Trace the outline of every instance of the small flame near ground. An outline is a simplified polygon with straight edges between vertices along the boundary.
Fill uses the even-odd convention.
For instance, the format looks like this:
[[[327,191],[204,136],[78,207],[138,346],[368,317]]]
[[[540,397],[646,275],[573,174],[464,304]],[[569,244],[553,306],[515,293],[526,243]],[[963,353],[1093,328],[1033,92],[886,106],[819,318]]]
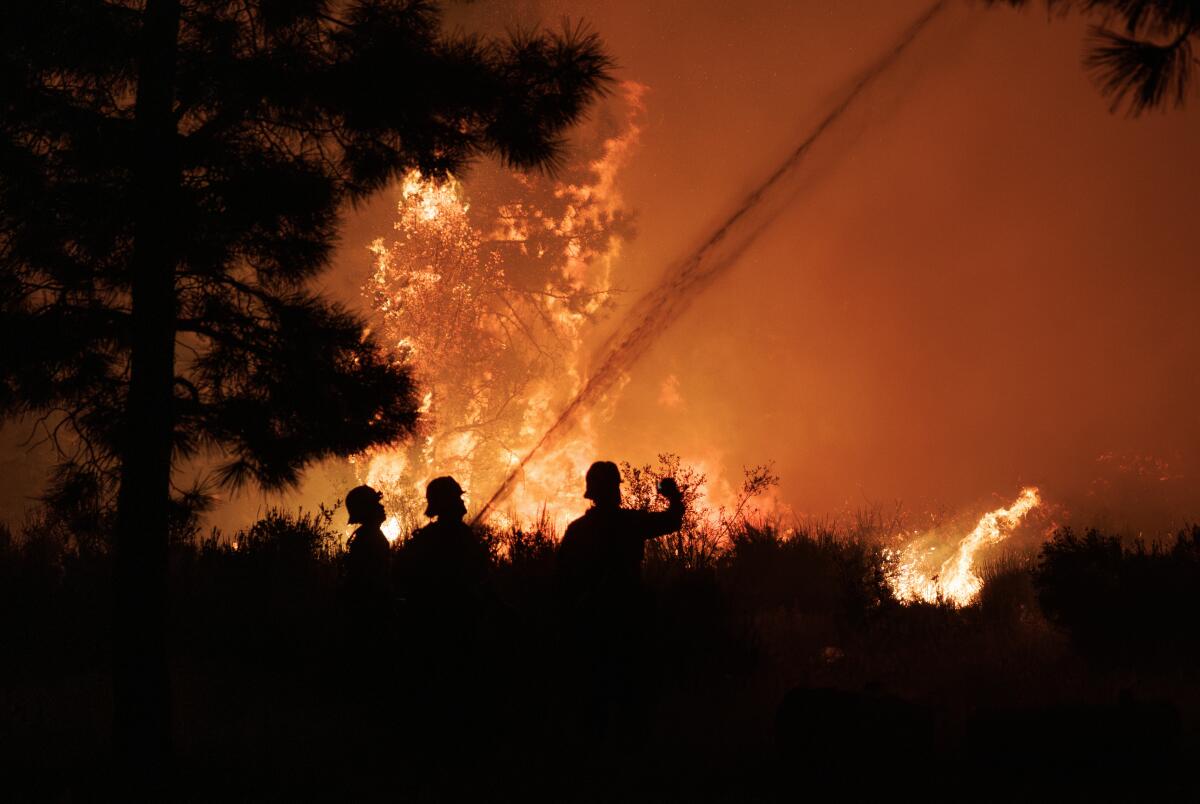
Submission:
[[[924,540],[917,540],[891,556],[895,567],[889,579],[889,583],[896,597],[903,602],[947,603],[957,607],[967,606],[976,600],[984,582],[974,570],[975,560],[980,549],[1003,542],[1021,522],[1028,513],[1042,503],[1037,487],[1026,487],[1011,505],[985,513],[971,532],[961,539],[953,553],[931,572],[929,565],[930,554],[938,550],[937,546],[927,547]]]

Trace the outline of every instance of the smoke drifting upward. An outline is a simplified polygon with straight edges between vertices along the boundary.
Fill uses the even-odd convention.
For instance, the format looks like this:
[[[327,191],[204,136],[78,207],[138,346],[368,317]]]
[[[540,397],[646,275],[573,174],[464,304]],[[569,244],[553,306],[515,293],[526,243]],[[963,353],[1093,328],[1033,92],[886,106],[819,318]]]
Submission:
[[[569,433],[582,413],[598,401],[613,385],[689,307],[698,294],[702,294],[721,273],[729,269],[775,218],[797,191],[792,182],[799,167],[813,148],[860,98],[897,61],[944,8],[944,0],[939,0],[918,17],[904,32],[897,42],[853,82],[842,98],[763,183],[753,190],[723,222],[657,286],[641,297],[628,312],[619,327],[598,350],[599,358],[580,389],[550,428],[516,466],[474,518],[478,523],[513,490],[531,459]]]

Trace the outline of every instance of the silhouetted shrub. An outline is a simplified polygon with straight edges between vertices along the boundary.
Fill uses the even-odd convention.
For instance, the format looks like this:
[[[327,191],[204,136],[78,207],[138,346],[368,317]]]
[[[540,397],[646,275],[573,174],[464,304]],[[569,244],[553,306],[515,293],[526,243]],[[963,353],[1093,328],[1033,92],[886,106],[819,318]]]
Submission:
[[[1017,630],[1041,616],[1033,578],[1034,562],[1029,558],[1010,555],[985,565],[980,572],[983,583],[978,602],[980,620],[992,629]]]
[[[216,533],[203,540],[175,543],[171,553],[171,594],[175,643],[179,650],[201,656],[223,655],[273,664],[288,664],[321,652],[320,643],[336,631],[341,614],[339,596],[342,551],[338,534],[331,528],[332,510],[293,514],[273,509],[261,519],[226,540]]]
[[[485,543],[493,545],[492,585],[500,604],[510,614],[526,620],[537,620],[545,624],[551,619],[554,594],[555,552],[557,539],[552,520],[544,516],[530,527],[515,526],[503,531],[484,530]]]
[[[1034,579],[1040,605],[1047,618],[1069,634],[1074,644],[1088,656],[1127,665],[1152,664],[1188,659],[1194,661],[1200,654],[1200,645],[1194,635],[1200,611],[1200,525],[1180,532],[1172,546],[1155,545],[1148,547],[1140,541],[1125,547],[1118,538],[1090,530],[1081,537],[1068,528],[1058,531],[1042,550]]]
[[[776,527],[746,524],[732,534],[730,547],[722,556],[720,571],[723,585],[743,609],[753,611],[782,607],[799,612],[831,615],[847,624],[863,622],[869,613],[894,600],[886,581],[882,549],[861,539],[850,538],[828,530],[818,532],[799,530],[784,538]]]
[[[1169,750],[1178,719],[1170,706],[1111,709],[1113,658],[1157,663],[1160,695],[1186,695],[1170,662],[1196,653],[1190,638],[1200,562],[1200,528],[1186,532],[1172,545],[1151,549],[1095,534],[1058,533],[1036,564],[1013,556],[980,569],[985,582],[978,606],[899,605],[887,589],[883,551],[871,532],[825,524],[785,531],[769,523],[741,523],[712,557],[700,562],[665,550],[646,564],[645,649],[637,669],[646,686],[646,725],[656,756],[713,769],[726,766],[732,776],[767,763],[771,716],[788,690],[794,690],[776,720],[783,798],[811,788],[815,777],[865,798],[921,762],[925,751],[962,760],[972,779],[1022,763],[1029,728],[1060,736],[1165,730],[1153,745]],[[413,725],[416,702],[430,703],[430,658],[414,642],[402,589],[378,634],[378,645],[363,659],[341,597],[343,536],[327,510],[304,515],[273,511],[234,535],[174,540],[171,549],[171,644],[184,762],[222,762],[257,781],[262,797],[320,767],[333,790],[356,773],[368,748],[397,778],[432,779],[424,762],[440,751]],[[476,717],[487,728],[457,744],[452,762],[486,763],[515,790],[539,773],[567,772],[585,761],[557,731],[562,695],[575,683],[564,663],[554,573],[557,534],[546,519],[522,528],[480,531],[492,550],[490,608],[469,668]],[[84,546],[55,521],[34,519],[17,535],[0,527],[0,609],[9,686],[47,697],[64,688],[80,689],[93,711],[68,698],[58,708],[27,706],[21,718],[0,724],[0,741],[36,747],[78,717],[103,734],[109,601],[107,554]],[[1057,787],[1014,791],[1036,797],[1074,788],[1079,770],[1115,762],[1124,749],[1105,747],[1090,760],[1091,741],[1061,753]],[[1080,663],[1041,615],[1041,609],[1087,653],[1107,661]],[[79,765],[79,752],[45,761]],[[1071,712],[1082,712],[1082,727],[1070,726]],[[232,788],[213,780],[219,798]]]

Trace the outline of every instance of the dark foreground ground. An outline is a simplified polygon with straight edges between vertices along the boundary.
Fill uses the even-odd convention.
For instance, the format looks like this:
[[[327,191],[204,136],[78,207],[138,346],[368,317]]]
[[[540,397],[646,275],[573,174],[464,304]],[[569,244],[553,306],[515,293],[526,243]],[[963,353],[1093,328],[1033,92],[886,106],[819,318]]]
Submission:
[[[638,686],[597,730],[580,728],[578,674],[565,646],[552,583],[552,543],[542,534],[490,534],[498,549],[490,577],[497,604],[481,621],[477,640],[447,648],[426,640],[401,599],[366,644],[347,623],[341,556],[326,519],[273,517],[228,544],[181,539],[172,553],[172,653],[176,765],[171,794],[180,801],[317,800],[792,801],[826,794],[845,800],[1196,800],[1200,720],[1198,617],[1200,590],[1200,529],[1152,551],[1097,535],[1060,534],[1038,556],[991,567],[980,603],[967,609],[895,603],[887,590],[880,550],[863,540],[805,532],[786,539],[748,527],[716,554],[675,547],[656,551],[647,562],[646,642],[637,657]],[[0,759],[5,800],[97,801],[111,796],[107,561],[104,551],[48,526],[0,539],[0,614],[5,655],[0,673]]]

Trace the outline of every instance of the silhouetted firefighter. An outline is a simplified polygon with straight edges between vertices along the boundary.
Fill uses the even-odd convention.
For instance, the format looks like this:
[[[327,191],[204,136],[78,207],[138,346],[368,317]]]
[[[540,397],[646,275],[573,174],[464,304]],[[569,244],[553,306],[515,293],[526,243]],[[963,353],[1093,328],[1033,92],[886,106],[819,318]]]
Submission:
[[[622,728],[635,709],[645,607],[641,575],[645,541],[679,530],[685,512],[682,494],[673,478],[661,480],[658,491],[669,503],[666,510],[655,512],[621,508],[620,473],[614,462],[602,461],[592,464],[586,475],[585,497],[593,502],[592,508],[569,525],[557,553],[558,583],[566,622],[569,659],[574,664],[572,682],[581,695],[576,701],[586,734],[593,738],[603,737],[613,725]]]
[[[390,546],[381,529],[387,515],[381,502],[382,493],[364,484],[348,492],[345,499],[349,524],[360,525],[350,537],[346,569],[346,586],[353,617],[361,624],[365,621],[382,621],[390,607],[389,581],[390,577]]]
[[[347,688],[348,700],[358,708],[354,717],[360,728],[353,749],[357,763],[365,766],[380,760],[378,735],[386,733],[390,713],[394,708],[390,678],[384,670],[392,665],[390,652],[394,645],[395,616],[391,587],[391,548],[381,528],[386,519],[381,492],[362,484],[348,491],[345,500],[349,523],[359,525],[350,538],[345,566],[346,652],[343,657],[353,681]]]
[[[434,478],[427,486],[425,515],[436,520],[416,530],[401,551],[399,573],[403,591],[414,614],[419,617],[453,621],[460,626],[476,615],[484,597],[489,556],[486,546],[463,520],[466,513],[461,486],[451,476]]]
[[[489,553],[487,547],[463,519],[466,513],[462,487],[450,476],[434,478],[427,486],[425,515],[436,520],[416,530],[399,552],[397,570],[399,587],[407,603],[411,641],[417,652],[413,663],[422,679],[423,696],[413,701],[417,711],[413,713],[436,744],[440,738],[461,741],[468,738],[469,721],[477,713],[479,630],[487,611]]]

